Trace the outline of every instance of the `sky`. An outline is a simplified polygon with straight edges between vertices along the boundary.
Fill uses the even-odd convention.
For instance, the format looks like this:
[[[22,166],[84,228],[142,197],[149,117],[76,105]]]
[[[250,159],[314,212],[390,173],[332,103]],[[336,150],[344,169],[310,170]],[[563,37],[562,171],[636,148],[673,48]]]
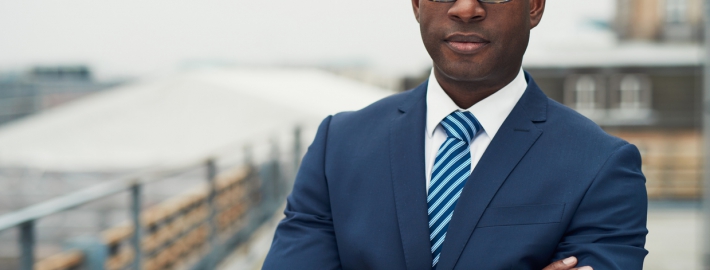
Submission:
[[[359,64],[390,74],[404,74],[418,72],[430,66],[431,61],[422,45],[418,27],[413,15],[410,0],[370,0],[348,1],[316,0],[272,0],[268,1],[220,0],[195,1],[173,0],[22,0],[0,0],[0,70],[17,70],[35,65],[88,64],[102,77],[143,77],[201,64],[214,63],[241,64],[336,65]],[[611,21],[614,11],[614,0],[549,0],[542,24],[532,32],[531,49],[552,49],[556,46],[580,46],[609,38],[602,35],[587,35],[585,39],[579,36],[581,32],[598,31],[590,28],[590,21]]]

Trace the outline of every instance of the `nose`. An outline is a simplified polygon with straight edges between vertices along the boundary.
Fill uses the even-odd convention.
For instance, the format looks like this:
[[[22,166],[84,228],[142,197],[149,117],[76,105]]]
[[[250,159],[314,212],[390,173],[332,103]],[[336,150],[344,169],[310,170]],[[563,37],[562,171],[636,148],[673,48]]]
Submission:
[[[461,21],[467,23],[484,19],[486,15],[486,11],[478,0],[457,0],[451,7],[448,11],[448,15],[451,19]]]

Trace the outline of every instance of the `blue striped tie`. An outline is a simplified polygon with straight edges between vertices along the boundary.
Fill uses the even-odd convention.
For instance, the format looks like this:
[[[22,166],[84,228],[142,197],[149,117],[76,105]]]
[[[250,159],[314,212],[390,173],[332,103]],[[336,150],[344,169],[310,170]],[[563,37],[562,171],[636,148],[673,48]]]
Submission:
[[[432,268],[435,269],[440,257],[442,246],[456,203],[471,172],[471,164],[470,143],[482,127],[473,114],[467,111],[456,111],[447,116],[441,123],[448,136],[446,140],[438,150],[433,168],[427,197],[431,247],[433,258]]]

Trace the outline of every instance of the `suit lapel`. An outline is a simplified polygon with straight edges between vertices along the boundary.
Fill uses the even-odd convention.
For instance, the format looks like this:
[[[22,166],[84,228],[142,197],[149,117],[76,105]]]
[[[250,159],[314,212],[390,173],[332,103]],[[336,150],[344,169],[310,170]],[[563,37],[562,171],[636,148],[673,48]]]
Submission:
[[[453,269],[462,253],[483,213],[508,176],[542,133],[533,122],[545,121],[546,114],[547,98],[539,89],[530,76],[526,73],[528,84],[526,91],[509,115],[492,141],[469,178],[458,201],[443,244],[441,256],[437,269]]]
[[[426,111],[426,102],[425,98],[427,81],[408,93],[407,100],[400,105],[398,114],[392,121],[390,131],[390,159],[394,196],[398,221],[407,269],[431,269],[432,258],[430,250],[425,181],[424,143]]]

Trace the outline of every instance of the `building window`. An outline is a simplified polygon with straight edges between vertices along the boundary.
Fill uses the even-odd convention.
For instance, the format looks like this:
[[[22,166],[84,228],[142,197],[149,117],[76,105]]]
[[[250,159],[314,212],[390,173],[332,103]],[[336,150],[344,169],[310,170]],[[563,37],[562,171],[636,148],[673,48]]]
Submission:
[[[651,82],[647,75],[641,74],[618,74],[611,77],[610,114],[609,116],[618,120],[648,121],[652,118],[651,97]]]
[[[670,24],[681,24],[685,23],[687,19],[688,5],[687,0],[666,0],[665,12],[666,18],[666,22]]]
[[[620,74],[612,77],[611,80],[612,90],[610,103],[612,109],[617,109],[623,112],[631,113],[651,109],[651,86],[650,79],[645,74]]]
[[[576,81],[575,87],[574,89],[575,93],[575,97],[574,108],[578,110],[594,110],[597,106],[596,98],[597,84],[595,80],[592,76],[588,75],[584,75],[579,77]]]
[[[606,76],[598,74],[577,74],[569,76],[565,81],[564,92],[564,103],[568,106],[589,118],[593,120],[602,119],[605,117],[607,104],[606,98],[607,80]]]
[[[641,81],[639,77],[635,75],[625,75],[621,80],[619,89],[620,93],[620,100],[619,105],[620,109],[625,110],[637,110],[642,108],[642,102],[641,98],[642,92],[642,88]]]

